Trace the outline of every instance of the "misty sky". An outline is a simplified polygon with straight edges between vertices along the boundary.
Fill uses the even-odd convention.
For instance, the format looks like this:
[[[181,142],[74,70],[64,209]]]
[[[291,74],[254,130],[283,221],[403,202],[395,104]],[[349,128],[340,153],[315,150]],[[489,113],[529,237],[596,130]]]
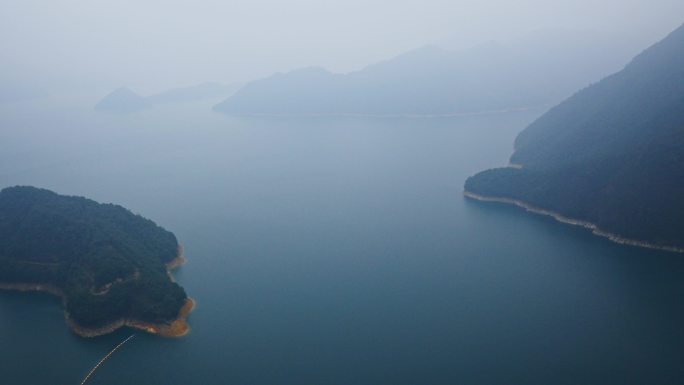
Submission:
[[[462,47],[490,40],[505,40],[537,29],[557,27],[641,34],[658,39],[684,22],[684,1],[680,0],[392,0],[223,0],[126,0],[108,1],[86,0],[0,0],[0,45],[3,57],[0,84],[29,83],[52,87],[112,88],[125,84],[143,93],[210,80],[226,82],[248,80],[275,72],[318,64],[334,71],[349,71],[426,44],[435,44]]]

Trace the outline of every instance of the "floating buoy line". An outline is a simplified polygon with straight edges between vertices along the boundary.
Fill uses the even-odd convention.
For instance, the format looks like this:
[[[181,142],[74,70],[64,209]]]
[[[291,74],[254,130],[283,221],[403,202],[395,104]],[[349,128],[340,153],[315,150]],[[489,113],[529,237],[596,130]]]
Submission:
[[[121,347],[133,338],[135,337],[135,333],[121,342],[115,347],[95,365],[87,375],[82,381],[79,385],[84,385],[90,378],[99,367],[114,353]]]

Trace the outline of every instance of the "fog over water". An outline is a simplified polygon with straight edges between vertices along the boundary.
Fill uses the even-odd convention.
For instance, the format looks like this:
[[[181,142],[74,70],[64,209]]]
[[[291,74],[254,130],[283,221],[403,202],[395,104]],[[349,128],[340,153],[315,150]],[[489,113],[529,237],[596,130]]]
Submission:
[[[126,207],[175,233],[189,261],[172,275],[198,305],[188,318],[192,331],[181,339],[168,339],[140,332],[96,371],[87,384],[241,385],[648,384],[672,384],[683,378],[684,334],[684,259],[678,254],[619,245],[583,229],[498,204],[482,204],[463,198],[464,181],[481,170],[508,165],[516,136],[555,104],[577,90],[621,68],[632,57],[684,22],[683,0],[289,0],[136,0],[0,0],[0,187],[30,185]],[[77,384],[104,355],[133,332],[123,329],[91,340],[78,337],[66,326],[61,300],[44,294],[3,291],[0,295],[0,383],[12,385]]]
[[[150,93],[174,86],[187,85],[210,80],[225,82],[245,81],[304,66],[319,65],[334,71],[347,72],[427,44],[434,44],[455,48],[463,48],[491,40],[505,41],[538,29],[559,28],[594,30],[627,35],[644,42],[644,47],[678,26],[684,13],[684,2],[677,0],[522,0],[518,1],[500,0],[471,1],[455,0],[356,0],[334,1],[298,0],[291,1],[261,0],[134,1],[124,0],[114,2],[81,0],[23,1],[1,0],[0,5],[0,50],[2,57],[0,84],[6,89],[32,87],[60,93],[70,89],[89,90],[101,93],[125,84],[143,93]]]

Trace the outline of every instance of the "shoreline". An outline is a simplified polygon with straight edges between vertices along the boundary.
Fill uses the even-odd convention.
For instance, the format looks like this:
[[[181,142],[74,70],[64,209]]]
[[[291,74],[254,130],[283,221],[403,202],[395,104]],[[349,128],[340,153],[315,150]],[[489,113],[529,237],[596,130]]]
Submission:
[[[185,303],[179,312],[177,318],[167,324],[155,324],[133,319],[119,319],[108,324],[97,328],[90,328],[79,325],[69,317],[65,310],[65,319],[71,331],[80,336],[86,338],[92,338],[109,334],[123,327],[127,327],[168,338],[176,338],[186,336],[190,331],[190,327],[186,320],[189,314],[194,310],[196,303],[192,298],[188,297]]]
[[[36,283],[12,283],[0,282],[0,290],[16,291],[23,292],[40,292],[49,294],[61,298],[65,321],[71,331],[81,337],[87,338],[91,338],[109,334],[123,327],[128,327],[164,337],[171,338],[175,338],[185,336],[190,332],[190,327],[186,319],[196,306],[196,302],[192,298],[187,297],[185,303],[181,308],[177,317],[169,323],[155,324],[133,319],[118,319],[100,327],[95,328],[83,327],[72,320],[65,306],[67,298],[63,291],[58,287],[52,284]],[[171,271],[186,263],[183,253],[183,247],[179,244],[177,257],[165,264],[170,278],[171,278]]]
[[[582,227],[591,230],[592,234],[598,236],[606,238],[612,242],[624,245],[664,251],[680,253],[684,253],[684,248],[680,248],[672,246],[665,246],[623,237],[617,234],[606,231],[600,228],[596,224],[586,221],[567,217],[559,213],[532,205],[526,202],[510,198],[480,195],[464,190],[463,195],[467,198],[484,202],[491,202],[502,203],[517,206],[531,213],[551,217],[561,223]]]
[[[184,256],[184,250],[183,246],[179,244],[177,250],[177,256],[173,259],[165,264],[166,267],[168,271],[171,271],[187,263],[187,261]]]
[[[337,117],[366,118],[403,118],[420,119],[447,118],[481,116],[497,115],[511,113],[532,111],[549,107],[546,105],[523,107],[514,107],[495,110],[489,110],[470,112],[440,113],[431,114],[393,113],[388,113],[384,114],[378,113],[288,113],[264,113],[250,112],[234,113],[217,110],[214,111],[224,114],[240,117],[292,118],[314,118]]]

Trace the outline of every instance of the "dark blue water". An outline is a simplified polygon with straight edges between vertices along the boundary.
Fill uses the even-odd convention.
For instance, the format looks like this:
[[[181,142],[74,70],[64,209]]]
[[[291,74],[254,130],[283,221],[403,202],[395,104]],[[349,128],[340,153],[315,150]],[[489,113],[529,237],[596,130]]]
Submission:
[[[342,384],[572,384],[681,383],[684,373],[681,361],[684,351],[684,256],[619,246],[580,230],[506,206],[468,202],[460,196],[465,178],[481,169],[506,163],[514,136],[542,111],[444,119],[237,119],[210,113],[207,105],[183,105],[160,108],[132,116],[98,115],[79,105],[48,100],[0,107],[0,186],[28,184],[124,205],[175,232],[184,245],[188,262],[175,275],[198,305],[190,318],[192,332],[183,339],[169,340],[141,334],[118,351],[94,375],[89,384],[237,384]],[[45,294],[0,293],[0,382],[4,384],[77,385],[95,363],[130,332],[124,331],[96,339],[81,339],[71,334],[64,323],[59,301]]]

